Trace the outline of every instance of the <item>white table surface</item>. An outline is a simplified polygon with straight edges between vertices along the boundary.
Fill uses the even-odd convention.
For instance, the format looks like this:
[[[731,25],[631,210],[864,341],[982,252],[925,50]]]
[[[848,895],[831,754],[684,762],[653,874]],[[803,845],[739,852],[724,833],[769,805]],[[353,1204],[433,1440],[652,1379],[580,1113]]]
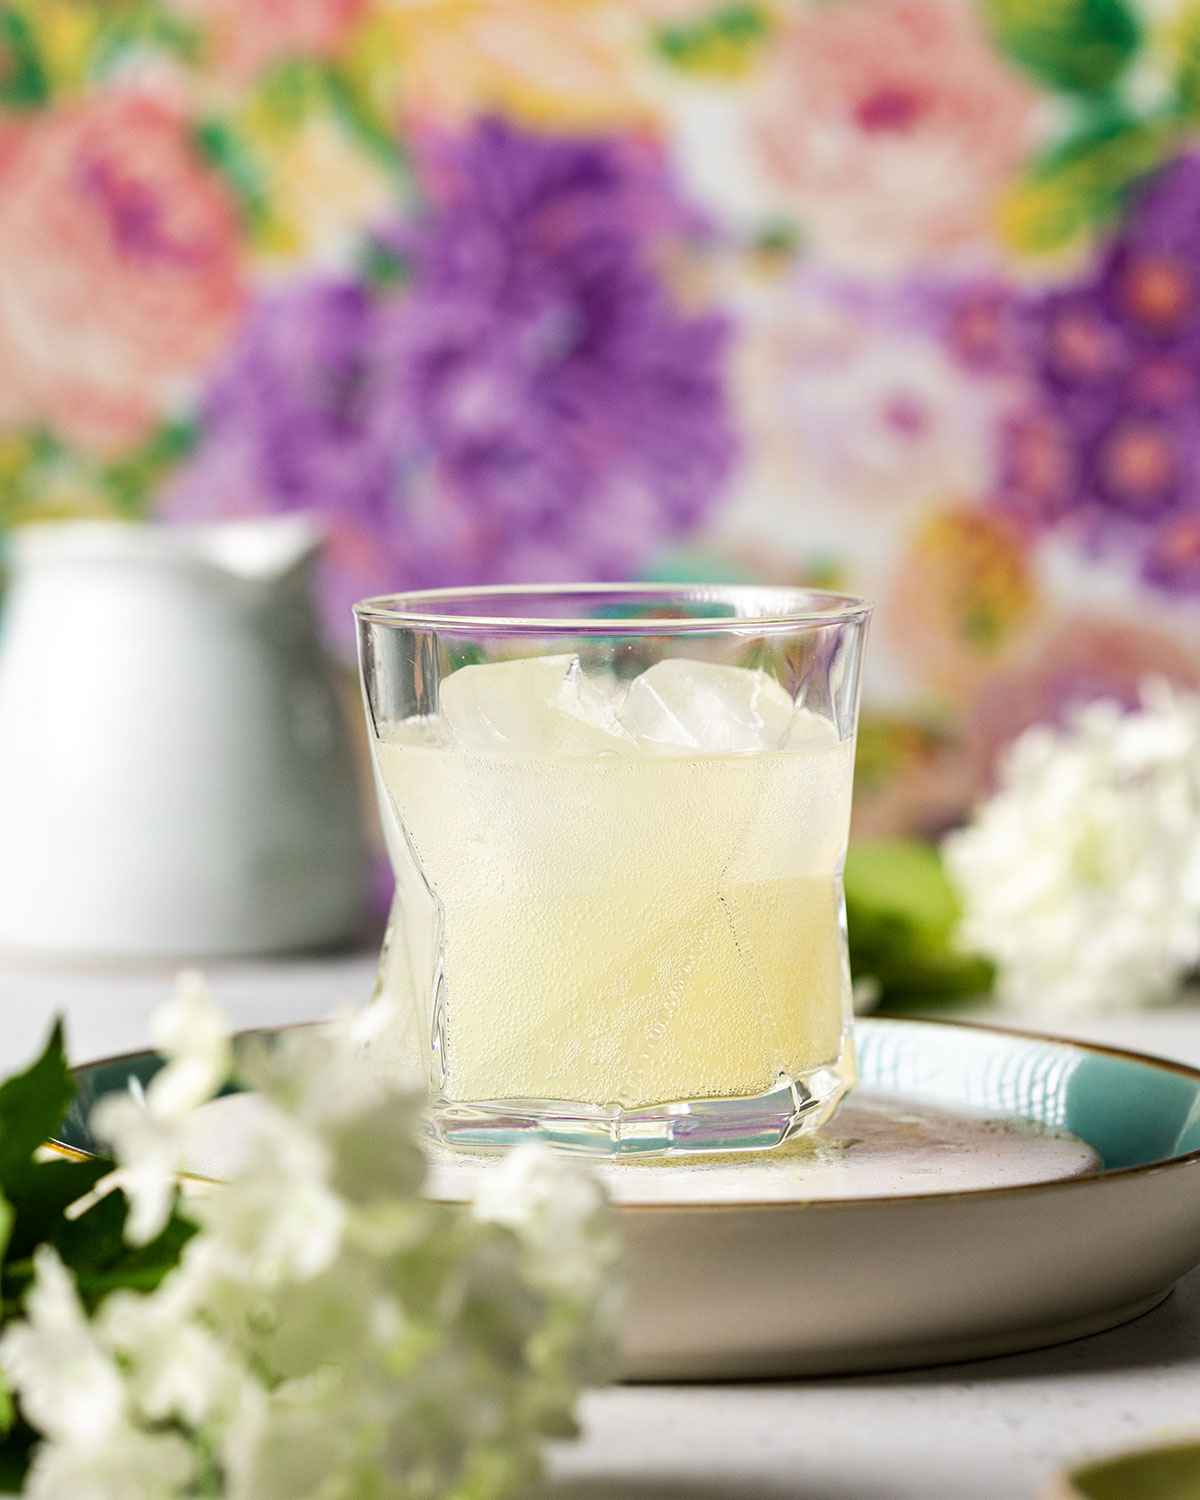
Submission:
[[[897,1375],[714,1386],[623,1387],[597,1392],[585,1401],[583,1439],[555,1453],[553,1500],[937,1500],[1035,1500],[1056,1468],[1077,1459],[1189,1431],[1200,1435],[1200,1272],[1195,1273],[1158,1309],[1123,1329],[1040,1353]],[[169,986],[169,972],[150,969],[77,972],[12,967],[0,970],[0,1071],[32,1056],[56,1011],[66,1015],[71,1055],[78,1061],[137,1048],[147,1042],[147,1017]],[[238,1027],[318,1017],[342,1002],[361,1003],[369,993],[375,966],[370,953],[266,963],[208,965],[214,992]],[[1053,1017],[1023,1017],[1021,1023],[1200,1063],[1200,1003],[1155,1012],[1063,1022]]]

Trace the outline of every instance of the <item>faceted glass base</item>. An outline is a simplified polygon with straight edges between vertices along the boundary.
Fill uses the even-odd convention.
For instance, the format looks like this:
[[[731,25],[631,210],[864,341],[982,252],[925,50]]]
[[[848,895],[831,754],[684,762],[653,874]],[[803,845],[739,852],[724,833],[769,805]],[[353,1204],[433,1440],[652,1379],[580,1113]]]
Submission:
[[[795,1076],[781,1075],[775,1088],[757,1096],[670,1102],[636,1109],[542,1100],[513,1100],[464,1103],[434,1099],[428,1117],[430,1134],[442,1145],[472,1152],[506,1149],[523,1140],[539,1139],[567,1151],[598,1157],[669,1155],[770,1149],[828,1122],[854,1080],[852,1055],[848,1048],[838,1063],[824,1065]]]

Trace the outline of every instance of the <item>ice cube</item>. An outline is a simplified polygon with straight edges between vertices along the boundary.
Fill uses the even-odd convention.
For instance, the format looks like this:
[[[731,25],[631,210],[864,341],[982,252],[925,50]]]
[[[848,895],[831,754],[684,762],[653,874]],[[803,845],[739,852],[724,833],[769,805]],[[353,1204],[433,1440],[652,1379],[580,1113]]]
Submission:
[[[790,750],[832,747],[841,742],[837,728],[830,719],[802,705],[796,705],[791,722],[783,741],[783,748]]]
[[[682,659],[669,659],[650,667],[634,680],[618,713],[621,724],[636,740],[640,748],[652,750],[697,750],[710,753],[754,751],[779,747],[790,730],[793,717],[793,701],[776,680],[763,671]]]
[[[575,754],[614,752],[632,748],[632,741],[617,722],[610,691],[583,671],[578,655],[564,654],[461,667],[441,681],[440,710],[458,746],[478,750],[500,749]]]
[[[379,736],[384,743],[429,748],[447,748],[452,742],[449,727],[440,715],[414,715],[399,721],[379,725]]]

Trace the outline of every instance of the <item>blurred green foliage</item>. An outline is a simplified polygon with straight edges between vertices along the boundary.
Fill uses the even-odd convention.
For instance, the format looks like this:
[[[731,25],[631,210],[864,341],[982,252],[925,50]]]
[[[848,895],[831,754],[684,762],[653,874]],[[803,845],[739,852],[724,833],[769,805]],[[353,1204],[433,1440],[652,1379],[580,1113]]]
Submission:
[[[1052,88],[1082,94],[1093,94],[1109,90],[1132,60],[1141,40],[1141,28],[1136,13],[1121,0],[985,0],[984,11],[999,45],[1011,58]]]
[[[845,885],[852,972],[856,982],[874,981],[880,986],[882,1010],[918,1010],[981,999],[990,992],[995,977],[991,964],[979,956],[963,952],[956,943],[962,908],[936,847],[916,840],[891,839],[853,842],[846,862]]]

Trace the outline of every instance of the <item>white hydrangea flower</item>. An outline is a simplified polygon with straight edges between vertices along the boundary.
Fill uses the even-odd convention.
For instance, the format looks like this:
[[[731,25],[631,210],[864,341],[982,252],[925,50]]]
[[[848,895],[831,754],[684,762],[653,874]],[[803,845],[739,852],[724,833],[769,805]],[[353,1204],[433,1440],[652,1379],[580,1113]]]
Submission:
[[[380,998],[359,1010],[342,1010],[328,1022],[294,1028],[277,1037],[249,1038],[238,1053],[238,1075],[258,1092],[274,1102],[291,1117],[317,1127],[358,1112],[366,1100],[397,1092],[391,1078],[371,1065],[370,1046],[397,1020],[392,1006]]]
[[[151,1083],[148,1095],[157,1112],[164,1117],[181,1117],[212,1099],[228,1079],[233,1056],[227,1019],[213,1001],[203,976],[190,970],[179,976],[173,998],[153,1015],[151,1026],[153,1041],[167,1063]]]
[[[388,1191],[403,1198],[416,1192],[426,1170],[418,1139],[419,1099],[398,1093],[394,1080],[375,1065],[372,1045],[397,1021],[392,1006],[378,999],[359,1011],[341,1013],[331,1023],[300,1028],[273,1039],[250,1039],[238,1051],[238,1076],[294,1125],[298,1121],[318,1134],[331,1154],[330,1175],[340,1193],[356,1202]]]
[[[123,1423],[112,1430],[103,1446],[98,1448],[67,1440],[40,1446],[22,1492],[26,1500],[189,1500],[198,1493],[192,1485],[200,1468],[200,1457],[193,1445],[182,1436],[166,1432],[150,1432],[130,1423]]]
[[[517,1232],[533,1254],[539,1281],[553,1289],[589,1298],[603,1289],[616,1256],[616,1245],[603,1189],[596,1177],[543,1143],[529,1142],[519,1145],[483,1177],[474,1205],[475,1216],[483,1221],[505,1224]]]
[[[129,1395],[120,1365],[96,1328],[88,1322],[71,1277],[52,1247],[43,1245],[34,1253],[35,1278],[25,1305],[25,1321],[11,1324],[0,1339],[0,1365],[12,1386],[19,1390],[24,1417],[50,1440],[41,1446],[22,1492],[31,1500],[182,1500],[197,1470],[194,1448],[179,1437],[146,1433],[131,1420]]]
[[[353,1017],[246,1047],[236,1072],[260,1092],[241,1120],[243,1147],[229,1181],[186,1203],[198,1230],[175,1269],[152,1294],[113,1293],[89,1321],[59,1260],[42,1258],[27,1316],[0,1339],[0,1355],[27,1416],[44,1437],[30,1481],[39,1500],[177,1500],[200,1491],[227,1500],[330,1500],[389,1494],[400,1500],[520,1500],[538,1478],[543,1441],[572,1431],[574,1401],[582,1384],[598,1376],[611,1336],[615,1241],[600,1188],[575,1165],[528,1147],[494,1170],[477,1214],[422,1198],[416,1103],[372,1058],[384,1053],[367,1045],[392,1019],[374,1004]],[[161,1091],[152,1083],[137,1119],[106,1109],[122,1172],[144,1205],[131,1233],[140,1238],[170,1200],[173,1165],[187,1145],[183,1125],[204,1124],[202,1105],[220,1089],[228,1063],[226,1034],[194,984],[176,1002],[158,1034],[169,1059]],[[89,1469],[87,1443],[104,1449]],[[74,1389],[64,1407],[63,1371]],[[163,1149],[153,1126],[172,1138]]]
[[[106,1298],[96,1317],[97,1332],[106,1346],[123,1359],[133,1403],[150,1420],[156,1422],[177,1418],[196,1427],[237,1403],[243,1394],[246,1383],[238,1363],[209,1328],[195,1319],[195,1285],[179,1274],[168,1277],[153,1297],[121,1290]]]
[[[25,1321],[10,1324],[0,1337],[0,1365],[11,1384],[20,1389],[23,1411],[30,1422],[46,1435],[85,1447],[103,1447],[122,1420],[126,1406],[126,1391],[121,1373],[111,1354],[102,1346],[86,1316],[72,1278],[54,1248],[42,1244],[34,1254],[34,1281],[25,1302]]]
[[[189,1137],[196,1111],[216,1096],[229,1077],[232,1055],[227,1022],[210,998],[206,984],[199,974],[181,974],[172,1000],[158,1011],[152,1024],[155,1041],[167,1062],[144,1090],[102,1100],[93,1113],[92,1126],[98,1136],[112,1147],[122,1169],[102,1186],[122,1186],[131,1201],[128,1236],[133,1244],[146,1244],[161,1232],[169,1217],[179,1176],[189,1158]]]
[[[1184,975],[1200,961],[1200,698],[1157,683],[1145,685],[1141,709],[1128,713],[1105,701],[1076,710],[1063,730],[1040,726],[1024,733],[1007,752],[996,794],[979,808],[972,823],[944,841],[945,860],[964,902],[961,942],[997,963],[997,998],[1016,1007],[1080,1012],[1154,1003],[1172,996]]]
[[[363,1413],[348,1406],[346,1390],[336,1371],[325,1369],[291,1382],[273,1392],[261,1406],[247,1413],[229,1428],[223,1448],[227,1479],[225,1500],[322,1500],[328,1495],[350,1498],[361,1492],[344,1478],[336,1487],[329,1484],[329,1475],[348,1476],[355,1470]],[[405,1490],[382,1492],[405,1495]]]
[[[186,1130],[181,1122],[159,1119],[151,1110],[146,1099],[131,1092],[123,1096],[103,1099],[91,1117],[94,1131],[125,1165],[97,1186],[102,1192],[119,1186],[127,1193],[130,1204],[128,1235],[132,1244],[147,1244],[159,1234],[168,1220],[180,1173],[186,1161]]]
[[[306,1280],[326,1270],[338,1253],[346,1217],[345,1206],[328,1182],[331,1162],[329,1149],[318,1136],[305,1130],[300,1122],[265,1104],[253,1117],[253,1134],[246,1144],[241,1167],[231,1182],[190,1202],[188,1213],[202,1227],[206,1244],[220,1257],[224,1271],[266,1289],[288,1280]]]

